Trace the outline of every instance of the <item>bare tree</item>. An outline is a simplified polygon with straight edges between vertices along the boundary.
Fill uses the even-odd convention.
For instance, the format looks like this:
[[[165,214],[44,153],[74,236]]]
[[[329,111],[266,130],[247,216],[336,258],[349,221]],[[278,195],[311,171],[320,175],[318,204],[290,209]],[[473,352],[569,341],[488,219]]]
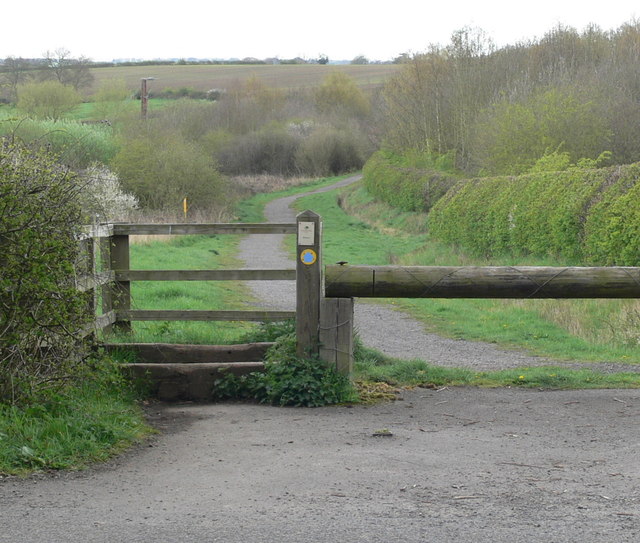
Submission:
[[[46,68],[43,73],[44,79],[57,79],[61,84],[71,86],[77,90],[88,87],[92,84],[94,77],[90,70],[91,66],[91,61],[88,57],[81,56],[77,58],[73,58],[68,50],[63,48],[59,48],[52,52],[48,50],[45,54],[45,62]]]

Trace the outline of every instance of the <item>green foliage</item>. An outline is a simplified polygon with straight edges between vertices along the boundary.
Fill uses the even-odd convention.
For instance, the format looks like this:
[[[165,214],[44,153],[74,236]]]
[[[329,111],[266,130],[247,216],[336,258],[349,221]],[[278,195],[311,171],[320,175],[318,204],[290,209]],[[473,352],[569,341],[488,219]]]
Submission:
[[[29,115],[38,118],[56,121],[72,111],[81,103],[82,99],[79,93],[71,86],[66,86],[58,81],[51,80],[40,82],[32,82],[21,85],[17,88],[18,98],[17,107]]]
[[[111,165],[118,175],[124,189],[134,194],[143,206],[156,209],[169,208],[177,209],[184,198],[188,198],[192,209],[209,209],[225,197],[225,182],[212,158],[197,144],[185,140],[177,133],[153,128],[152,123],[142,124],[135,131],[123,137],[119,151],[112,161]]]
[[[427,153],[422,153],[415,151],[408,151],[402,154],[398,154],[391,151],[379,151],[373,154],[364,166],[363,173],[365,186],[368,192],[378,199],[404,211],[428,211],[446,192],[458,179],[453,174],[453,162],[451,154],[434,157]]]
[[[108,163],[117,151],[117,145],[111,127],[99,124],[85,125],[74,121],[60,120],[60,121],[8,118],[0,121],[0,135],[12,141],[20,142],[32,148],[39,147],[50,151],[57,156],[59,161],[74,169],[85,168],[94,162]]]
[[[473,161],[485,172],[492,174],[519,174],[543,166],[545,161],[556,160],[560,169],[582,157],[596,157],[611,146],[611,131],[604,116],[595,100],[572,88],[553,88],[535,94],[523,101],[513,102],[506,100],[495,104],[481,117],[476,126],[476,137]],[[555,149],[556,153],[549,153],[548,149]],[[547,157],[540,163],[540,157]],[[546,164],[547,169],[554,166]],[[564,153],[558,153],[561,147]]]
[[[74,284],[75,266],[79,253],[78,236],[81,214],[78,202],[78,186],[72,174],[44,152],[32,152],[25,148],[4,145],[0,150],[0,402],[17,403],[35,397],[46,389],[59,386],[74,376],[82,366],[79,331],[89,320],[86,296],[77,291]]]
[[[357,395],[348,378],[337,373],[334,368],[330,368],[317,358],[300,357],[296,355],[296,347],[295,334],[291,333],[279,338],[267,354],[264,373],[253,373],[238,377],[228,375],[216,382],[213,394],[216,399],[240,398],[255,399],[261,402],[281,406],[296,406],[315,407],[358,400]]]
[[[94,107],[93,114],[96,119],[104,119],[111,120],[116,118],[123,114],[127,107],[127,99],[131,97],[131,91],[126,85],[124,79],[108,79],[101,82],[100,86],[94,94],[93,99],[95,103]]]
[[[584,169],[573,167],[561,172],[542,171],[517,177],[498,177],[462,181],[434,206],[428,220],[431,233],[440,240],[462,246],[475,253],[487,256],[501,254],[552,256],[575,262],[615,265],[640,265],[640,257],[635,240],[640,233],[640,218],[636,204],[639,164],[616,168]]]
[[[92,462],[103,461],[151,432],[135,402],[137,394],[130,383],[124,379],[118,365],[106,358],[98,357],[87,362],[81,381],[61,391],[44,395],[38,402],[23,406],[0,405],[0,474],[22,474],[34,471],[83,468]]]
[[[333,71],[325,77],[325,78],[315,94],[315,101],[318,111],[325,114],[333,114],[351,117],[363,117],[369,114],[370,108],[370,103],[367,97],[350,76],[342,71]]]

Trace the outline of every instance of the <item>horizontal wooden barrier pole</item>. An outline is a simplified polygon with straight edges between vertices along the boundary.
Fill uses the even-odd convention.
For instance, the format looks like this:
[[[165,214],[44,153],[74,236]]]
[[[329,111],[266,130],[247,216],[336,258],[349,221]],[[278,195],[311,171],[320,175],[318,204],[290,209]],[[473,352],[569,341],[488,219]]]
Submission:
[[[296,232],[296,223],[214,223],[208,224],[186,223],[175,223],[173,224],[114,224],[113,229],[114,235],[174,235],[197,234],[211,235],[212,234],[292,234]]]
[[[449,267],[348,266],[327,266],[325,276],[325,295],[332,298],[355,297],[408,298],[549,298],[558,299],[583,298],[640,298],[640,268],[626,267]]]
[[[116,272],[115,278],[120,281],[202,281],[225,280],[296,280],[296,269],[285,269],[281,270],[273,269],[244,269],[242,270],[125,270]]]
[[[281,321],[295,318],[295,311],[226,311],[204,310],[119,310],[116,313],[118,321],[236,321],[249,321],[260,322]]]

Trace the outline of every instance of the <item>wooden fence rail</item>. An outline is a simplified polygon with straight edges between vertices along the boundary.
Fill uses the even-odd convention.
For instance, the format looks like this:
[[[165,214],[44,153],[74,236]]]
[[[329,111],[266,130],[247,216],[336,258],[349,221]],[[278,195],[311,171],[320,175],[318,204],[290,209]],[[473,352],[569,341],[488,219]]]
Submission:
[[[539,298],[565,299],[576,298],[640,298],[640,268],[628,267],[452,267],[350,266],[326,266],[325,296],[330,297],[429,298],[503,298],[516,299]]]
[[[83,292],[92,292],[92,309],[95,313],[98,289],[102,289],[102,314],[96,317],[94,325],[86,330],[87,334],[102,330],[109,331],[114,327],[126,331],[131,329],[131,321],[159,320],[164,321],[280,321],[296,317],[296,311],[265,311],[191,310],[148,310],[131,308],[131,283],[137,281],[165,281],[296,280],[296,269],[188,270],[130,270],[130,235],[137,235],[287,234],[297,233],[297,223],[271,223],[149,224],[128,224],[122,223],[88,227],[80,240],[85,254],[79,267],[79,273],[76,279],[76,287]],[[100,264],[98,262],[96,246],[99,246]]]

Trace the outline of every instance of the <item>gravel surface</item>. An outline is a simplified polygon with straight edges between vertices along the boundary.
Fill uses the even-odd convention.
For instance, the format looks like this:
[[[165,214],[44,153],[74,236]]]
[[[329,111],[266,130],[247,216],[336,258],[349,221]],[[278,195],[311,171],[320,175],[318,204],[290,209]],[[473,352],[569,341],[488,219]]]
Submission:
[[[640,539],[640,474],[637,447],[640,442],[640,400],[637,391],[584,391],[546,392],[518,389],[457,389],[404,391],[402,401],[370,407],[302,409],[235,404],[157,406],[150,416],[162,435],[108,465],[87,472],[45,475],[24,480],[0,478],[0,542],[7,543],[329,543],[345,541],[356,543],[637,543]],[[384,438],[374,435],[386,429]]]
[[[368,302],[355,304],[355,325],[365,345],[376,349],[390,356],[402,359],[422,359],[439,366],[460,367],[481,371],[537,366],[563,366],[573,368],[587,368],[609,373],[617,371],[640,372],[640,366],[621,363],[593,363],[558,361],[513,350],[503,349],[491,343],[451,339],[426,331],[424,324],[412,317],[387,305]],[[295,264],[283,247],[284,235],[253,235],[244,239],[240,246],[240,257],[248,268],[293,268]],[[250,284],[259,307],[277,310],[295,310],[295,281],[255,281]],[[297,212],[290,207],[295,200],[308,194],[324,192],[356,182],[361,176],[353,176],[329,187],[272,201],[265,207],[265,216],[269,222],[295,222]]]

